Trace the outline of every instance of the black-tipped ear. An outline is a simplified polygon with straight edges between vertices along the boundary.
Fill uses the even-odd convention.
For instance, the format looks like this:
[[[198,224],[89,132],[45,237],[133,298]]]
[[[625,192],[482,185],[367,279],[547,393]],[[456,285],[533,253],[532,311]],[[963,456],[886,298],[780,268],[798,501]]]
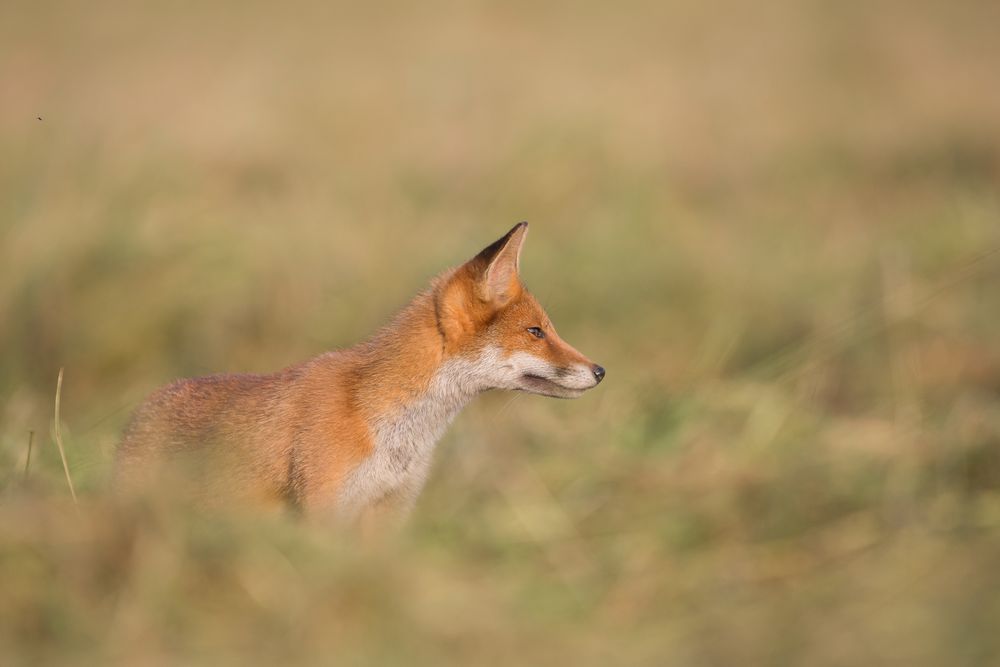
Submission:
[[[527,233],[528,222],[521,222],[516,225],[504,236],[480,252],[471,262],[479,275],[478,286],[479,296],[484,300],[502,305],[508,301],[520,286],[518,273],[520,253]]]

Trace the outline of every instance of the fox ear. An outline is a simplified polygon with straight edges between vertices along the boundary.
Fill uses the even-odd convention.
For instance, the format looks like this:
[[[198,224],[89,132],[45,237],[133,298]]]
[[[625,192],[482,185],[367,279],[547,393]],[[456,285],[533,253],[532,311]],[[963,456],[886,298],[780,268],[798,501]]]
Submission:
[[[482,300],[503,306],[512,299],[521,288],[518,274],[520,253],[527,233],[528,222],[520,222],[504,236],[480,252],[471,262],[478,276],[477,285],[478,295]]]

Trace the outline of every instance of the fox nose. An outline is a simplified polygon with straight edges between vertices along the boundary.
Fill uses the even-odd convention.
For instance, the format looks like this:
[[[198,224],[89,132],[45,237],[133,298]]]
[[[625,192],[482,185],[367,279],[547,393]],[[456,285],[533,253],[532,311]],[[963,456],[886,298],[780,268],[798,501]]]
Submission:
[[[595,365],[592,367],[592,371],[598,383],[602,381],[605,375],[605,370],[601,365]]]

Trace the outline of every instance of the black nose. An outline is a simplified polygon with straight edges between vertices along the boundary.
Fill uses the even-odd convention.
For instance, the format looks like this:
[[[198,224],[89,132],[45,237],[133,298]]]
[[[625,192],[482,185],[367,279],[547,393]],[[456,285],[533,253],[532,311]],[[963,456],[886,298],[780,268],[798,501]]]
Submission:
[[[605,375],[605,369],[598,365],[594,365],[592,369],[594,375],[598,383],[602,381]]]

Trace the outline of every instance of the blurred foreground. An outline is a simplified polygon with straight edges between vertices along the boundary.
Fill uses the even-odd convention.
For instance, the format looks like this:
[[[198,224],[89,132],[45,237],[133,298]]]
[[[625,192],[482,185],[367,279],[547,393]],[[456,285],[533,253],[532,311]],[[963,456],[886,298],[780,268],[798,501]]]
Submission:
[[[349,9],[335,5],[6,3],[0,10],[0,412],[0,664],[643,664],[976,665],[1000,662],[1000,88],[1000,4],[987,2],[798,3],[765,3],[420,3]],[[441,445],[430,482],[407,532],[388,545],[359,546],[352,538],[286,518],[204,518],[156,507],[113,507],[104,495],[112,452],[127,415],[146,393],[175,377],[223,371],[268,371],[367,336],[439,270],[464,260],[522,218],[533,223],[522,260],[524,276],[567,340],[609,368],[602,387],[574,402],[490,394],[459,416]],[[72,506],[51,434],[55,377],[63,366],[62,431],[81,506]],[[28,476],[22,474],[31,430],[36,437]]]

